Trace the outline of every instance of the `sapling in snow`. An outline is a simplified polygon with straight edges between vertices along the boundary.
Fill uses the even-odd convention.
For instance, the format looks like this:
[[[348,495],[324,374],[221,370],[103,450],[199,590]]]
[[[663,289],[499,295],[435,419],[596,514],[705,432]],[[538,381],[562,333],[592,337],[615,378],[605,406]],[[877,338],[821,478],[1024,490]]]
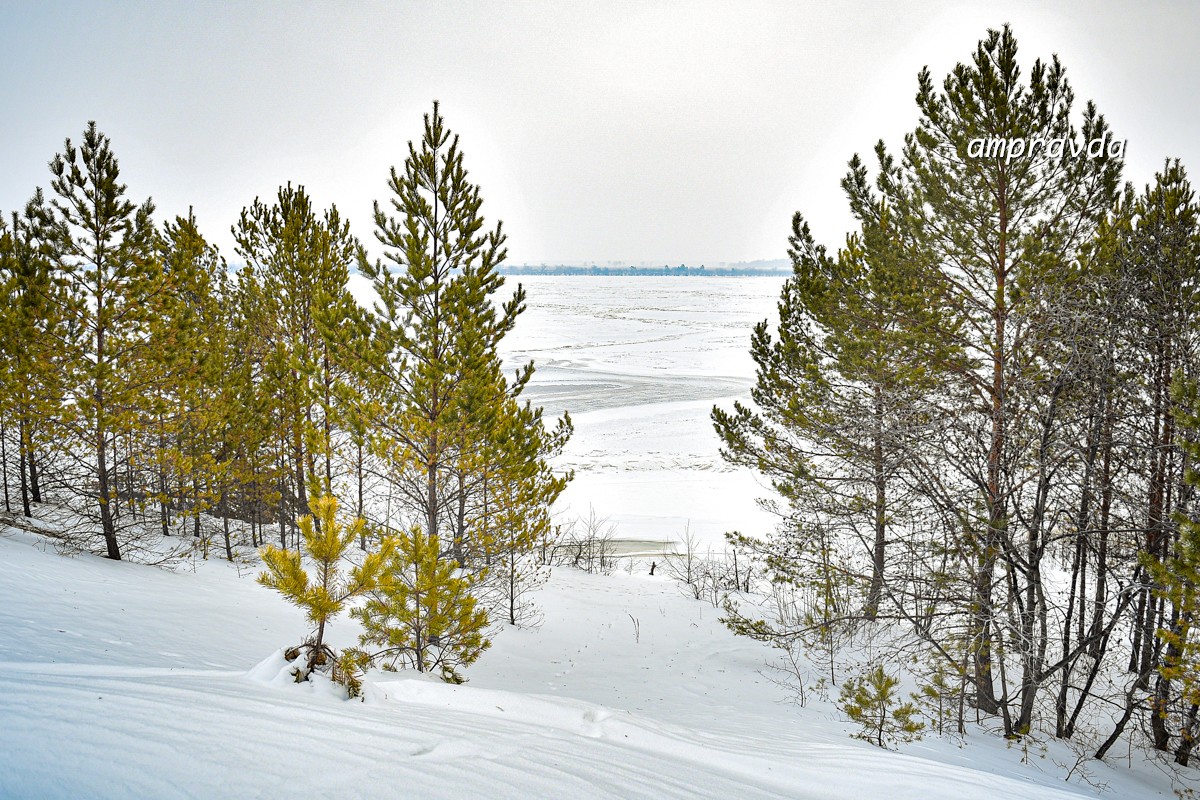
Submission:
[[[863,676],[845,680],[840,693],[839,706],[850,719],[860,725],[861,729],[855,736],[880,747],[886,747],[886,743],[898,740],[909,741],[919,737],[925,725],[916,719],[919,711],[916,705],[910,701],[897,704],[898,699],[896,691],[900,680],[887,674],[880,664]]]
[[[386,569],[374,586],[366,603],[350,612],[362,622],[364,632],[360,638],[361,645],[383,648],[370,656],[371,661],[381,663],[385,669],[395,669],[397,665],[410,666],[420,672],[435,672],[448,682],[461,683],[465,680],[456,668],[471,665],[490,644],[485,634],[489,623],[488,615],[472,594],[472,576],[462,572],[452,558],[443,558],[438,540],[429,536],[420,528],[414,527],[406,533],[387,540],[390,545]],[[476,579],[487,576],[485,570],[476,574]]]
[[[366,522],[360,517],[348,525],[341,524],[336,517],[338,505],[335,496],[315,496],[310,502],[311,514],[298,519],[304,552],[283,550],[269,545],[260,550],[266,569],[257,577],[260,584],[280,592],[287,600],[303,609],[316,630],[312,637],[295,649],[296,654],[307,652],[306,663],[296,671],[297,681],[305,680],[314,668],[339,663],[338,657],[324,642],[325,629],[329,622],[341,612],[350,598],[375,588],[387,562],[389,547],[364,556],[361,564],[346,572],[341,567],[342,557],[364,532]],[[314,568],[313,575],[304,566],[304,555]],[[341,668],[334,675],[346,673]]]

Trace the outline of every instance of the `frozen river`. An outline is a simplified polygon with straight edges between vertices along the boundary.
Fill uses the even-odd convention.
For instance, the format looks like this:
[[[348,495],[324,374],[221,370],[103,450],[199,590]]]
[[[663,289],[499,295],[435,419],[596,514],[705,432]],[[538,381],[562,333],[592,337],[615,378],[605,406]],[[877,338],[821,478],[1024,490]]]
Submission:
[[[537,371],[524,396],[545,408],[547,418],[569,410],[577,430],[560,463],[575,470],[577,476],[559,503],[564,514],[586,515],[590,506],[616,523],[620,539],[676,540],[687,526],[703,540],[719,548],[725,530],[762,533],[774,523],[753,501],[767,492],[750,472],[724,464],[709,416],[714,403],[729,409],[735,399],[748,399],[755,368],[748,351],[752,325],[765,318],[775,318],[775,306],[783,278],[664,277],[660,278],[510,276],[504,289],[523,283],[528,295],[528,309],[504,343],[504,356],[511,367],[534,359]]]

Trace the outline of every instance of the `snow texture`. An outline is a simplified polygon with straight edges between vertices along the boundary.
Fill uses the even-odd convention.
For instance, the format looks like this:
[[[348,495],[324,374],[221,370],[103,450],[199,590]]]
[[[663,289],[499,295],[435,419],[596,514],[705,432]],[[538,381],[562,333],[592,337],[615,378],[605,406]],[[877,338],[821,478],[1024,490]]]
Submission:
[[[9,529],[0,543],[0,796],[17,798],[136,797],[540,797],[1041,798],[1095,796],[1090,788],[1065,784],[1056,770],[1020,764],[1019,754],[981,733],[966,750],[935,738],[891,753],[848,738],[846,727],[828,707],[797,708],[760,670],[770,651],[723,629],[712,606],[685,598],[669,581],[634,575],[591,576],[560,568],[541,595],[547,618],[540,630],[502,630],[463,686],[451,686],[410,673],[371,673],[363,702],[349,701],[329,682],[295,684],[281,650],[305,634],[300,613],[224,561],[202,562],[196,571],[178,572],[87,556],[59,557],[37,535]],[[1118,797],[1158,796],[1133,771],[1096,765]],[[350,644],[358,626],[344,617],[330,628],[334,645]]]

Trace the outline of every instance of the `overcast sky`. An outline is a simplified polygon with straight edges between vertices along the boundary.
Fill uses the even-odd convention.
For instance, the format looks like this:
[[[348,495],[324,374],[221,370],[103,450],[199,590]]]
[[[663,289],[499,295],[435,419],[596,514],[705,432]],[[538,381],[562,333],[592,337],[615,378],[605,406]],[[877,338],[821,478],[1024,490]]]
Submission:
[[[840,244],[848,221],[838,183],[848,159],[882,137],[895,148],[915,122],[916,74],[928,63],[938,83],[957,61],[966,61],[987,28],[1013,23],[1026,76],[1035,58],[1060,54],[1080,102],[1093,98],[1119,136],[1128,138],[1126,177],[1141,186],[1169,155],[1200,173],[1200,3],[708,2],[47,3],[0,2],[0,209],[11,211],[48,180],[47,161],[92,118],[111,139],[133,198],[154,197],[161,218],[195,209],[204,233],[234,260],[229,229],[241,208],[288,181],[304,184],[321,207],[335,202],[374,253],[371,201],[384,197],[388,166],[399,163],[436,97],[449,126],[461,136],[467,167],[482,189],[485,216],[506,222],[511,262],[710,263],[784,257],[792,211],[805,212],[822,242]]]

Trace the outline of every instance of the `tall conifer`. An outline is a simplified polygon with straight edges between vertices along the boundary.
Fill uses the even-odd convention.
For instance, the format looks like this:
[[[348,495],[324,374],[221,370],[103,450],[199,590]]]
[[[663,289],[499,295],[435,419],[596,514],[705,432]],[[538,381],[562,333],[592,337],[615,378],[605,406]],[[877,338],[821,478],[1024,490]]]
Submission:
[[[138,206],[126,198],[126,186],[119,181],[120,171],[108,138],[90,121],[78,146],[67,138],[63,151],[50,162],[54,192],[51,236],[56,250],[58,279],[64,282],[72,300],[65,308],[67,328],[76,334],[71,344],[73,398],[71,427],[78,441],[90,450],[91,460],[84,467],[95,501],[108,558],[122,558],[115,519],[118,502],[115,450],[118,439],[130,433],[145,397],[139,363],[147,359],[148,333],[164,299],[166,283],[156,252],[156,232],[151,218],[154,208],[150,200]]]

